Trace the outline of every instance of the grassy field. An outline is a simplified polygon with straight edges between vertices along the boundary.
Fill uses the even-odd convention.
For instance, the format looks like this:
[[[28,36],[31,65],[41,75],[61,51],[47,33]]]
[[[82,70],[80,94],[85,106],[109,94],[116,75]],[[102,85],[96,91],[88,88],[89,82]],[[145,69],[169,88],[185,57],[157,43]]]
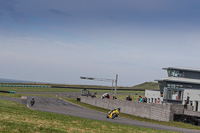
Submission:
[[[81,89],[73,89],[59,88],[45,88],[31,87],[0,87],[0,90],[4,91],[8,91],[23,92],[81,92]]]
[[[103,88],[112,89],[112,87],[110,86],[105,86],[89,85],[78,85],[62,84],[42,84],[30,83],[26,83],[28,84],[24,83],[23,84],[21,83],[0,83],[0,85],[41,85],[54,86],[56,86],[52,88],[67,87],[73,87],[88,88]],[[122,86],[118,86],[118,89],[141,89],[145,90],[143,89],[159,90],[159,86],[157,82],[144,82],[144,83],[129,87],[127,86],[128,87]]]
[[[130,115],[124,114],[120,114],[121,117],[123,117],[136,120],[148,122],[153,123],[165,125],[173,126],[177,127],[193,129],[200,130],[200,127],[191,125],[192,124],[188,124],[177,122],[164,122],[152,120],[143,118],[137,117]],[[39,90],[39,92],[57,92],[61,91],[66,92],[79,92],[82,90],[80,89],[73,89],[57,88],[32,88],[26,87],[28,88],[20,87],[22,88],[18,87],[20,88],[14,88],[15,90],[14,91],[17,91],[22,92],[20,91],[29,92],[38,92],[38,90],[38,89],[42,89],[43,90]],[[107,113],[108,111],[108,110],[97,107],[82,103],[76,101],[76,99],[65,98],[65,100],[67,100],[74,103],[78,104],[82,106],[96,110]],[[14,94],[4,93],[0,93],[0,96],[15,97],[19,98],[22,95],[30,96],[28,95],[42,96],[55,97],[55,95],[45,95],[27,94]],[[6,90],[9,90],[13,92],[13,87],[1,87],[0,90],[2,90],[2,88]],[[125,99],[127,95],[117,95],[118,99]],[[138,95],[132,95],[130,96],[134,99],[132,100],[136,100],[138,99]],[[0,110],[1,110],[3,106],[0,105]],[[92,90],[90,91],[94,92],[96,91]],[[99,97],[101,96],[99,95],[98,95]],[[123,92],[122,90],[121,93]],[[100,92],[102,92],[101,90]],[[125,92],[127,92],[126,90]],[[132,90],[131,92],[133,92]],[[142,96],[144,96],[143,94]]]
[[[83,89],[78,89],[62,88],[45,88],[29,87],[0,87],[0,90],[3,91],[8,91],[23,92],[52,92],[56,93],[63,92],[77,92],[81,94],[81,90]],[[97,92],[97,95],[98,93],[100,98],[100,94],[105,93],[114,93],[114,90],[88,90],[92,93]],[[127,91],[121,90],[117,90],[117,92],[118,94],[123,93],[138,93],[144,95],[145,92],[143,91],[132,91],[134,90]],[[1,96],[1,92],[0,94]]]
[[[157,82],[145,82],[134,86],[128,87],[129,86],[126,87],[122,86],[118,86],[118,89],[148,89],[155,90],[159,90],[159,86]],[[101,86],[87,85],[56,85],[58,86],[62,86],[71,87],[69,86],[74,87],[79,87],[94,88],[111,88],[111,86]]]
[[[22,94],[16,93],[18,94],[6,93],[0,93],[0,96],[3,96],[17,98],[21,98],[21,96],[34,96],[49,97],[56,97],[56,95],[49,95],[35,94]],[[126,100],[126,96],[128,95],[117,95],[118,100],[119,99]],[[131,95],[132,100],[136,100],[137,101],[139,97],[139,95]],[[97,95],[96,95],[98,99],[99,97],[100,99],[101,95]],[[144,95],[140,95],[143,97],[144,97]]]
[[[24,92],[81,92],[82,89],[78,89],[62,88],[46,88],[30,87],[0,87],[0,90],[5,91],[9,91]],[[117,93],[132,93],[136,92],[140,93],[140,92],[144,93],[144,91],[140,91],[128,90],[129,91],[121,90],[117,90]],[[88,90],[91,92],[103,92],[101,93],[105,92],[106,94],[106,92],[111,93],[115,91],[113,90]]]
[[[22,95],[21,94],[17,94],[5,93],[0,93],[0,96],[11,97],[17,98],[21,98]]]
[[[62,88],[45,88],[29,87],[0,87],[0,90],[3,91],[7,91],[24,92],[48,92],[57,93],[62,92],[60,93],[64,92],[66,93],[75,92],[80,93],[81,96],[81,90],[83,89],[78,89]],[[119,99],[123,99],[125,100],[127,95],[132,93],[138,93],[139,94],[144,97],[145,92],[143,91],[135,91],[129,90],[131,91],[118,90],[120,91],[116,91],[118,92],[116,93],[121,95],[117,95],[118,100]],[[34,96],[32,95],[38,96],[42,96],[55,97],[55,95],[50,95],[34,94],[21,94],[17,93],[17,94],[4,93],[0,93],[0,96],[14,97],[19,98],[23,95],[24,96]],[[113,94],[114,92],[114,90],[89,90],[92,94],[96,92],[97,92],[97,97],[101,97],[102,93],[108,93]],[[130,96],[134,99],[132,100],[137,100],[139,95],[133,95],[133,94]],[[123,95],[121,93],[127,93]]]
[[[35,94],[16,94],[4,93],[0,93],[0,96],[10,97],[17,98],[21,98],[23,96],[34,96],[47,97],[56,97],[56,95],[49,95]]]
[[[102,133],[113,132],[120,133],[124,132],[137,133],[172,133],[169,131],[165,131],[157,130],[146,128],[132,126],[113,123],[101,121],[93,120],[86,119],[78,117],[64,115],[46,112],[31,110],[20,104],[8,101],[2,100],[0,100],[0,132],[7,133],[40,133],[44,133],[48,132],[55,133],[60,133],[64,132],[71,133],[84,133],[82,132],[91,133],[97,132]]]
[[[180,122],[176,122],[172,121],[170,122],[158,121],[145,118],[143,118],[131,115],[120,113],[120,117],[122,117],[135,120],[147,122],[152,123],[164,125],[176,127],[191,129],[200,130],[200,127],[199,126],[195,126],[190,124]],[[73,103],[77,104],[81,106],[95,110],[106,113],[108,113],[109,110],[110,112],[110,110],[94,106],[84,103],[82,103],[78,101],[75,100],[77,99],[69,98],[63,98],[63,99]]]

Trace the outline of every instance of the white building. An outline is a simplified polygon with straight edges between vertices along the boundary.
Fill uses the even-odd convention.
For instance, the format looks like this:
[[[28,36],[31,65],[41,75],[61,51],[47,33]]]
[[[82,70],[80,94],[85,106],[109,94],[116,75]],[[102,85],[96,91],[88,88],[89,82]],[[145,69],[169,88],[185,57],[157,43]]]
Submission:
[[[145,96],[147,99],[147,103],[160,103],[161,104],[163,100],[163,96],[162,98],[159,89],[158,91],[152,90],[145,90]]]
[[[193,106],[193,111],[197,111],[200,112],[200,90],[194,89],[185,89],[183,95],[183,100],[182,104],[184,105],[187,104],[187,98],[188,100],[188,104],[192,106]]]
[[[167,78],[164,78],[156,80],[159,83],[160,91],[147,90],[145,91],[145,95],[147,98],[147,102],[156,103],[157,103],[157,100],[160,99],[161,103],[168,103],[188,105],[192,106],[192,110],[195,111],[200,112],[200,69],[189,68],[181,67],[167,67],[169,68],[164,68],[162,69],[167,70],[168,76]]]

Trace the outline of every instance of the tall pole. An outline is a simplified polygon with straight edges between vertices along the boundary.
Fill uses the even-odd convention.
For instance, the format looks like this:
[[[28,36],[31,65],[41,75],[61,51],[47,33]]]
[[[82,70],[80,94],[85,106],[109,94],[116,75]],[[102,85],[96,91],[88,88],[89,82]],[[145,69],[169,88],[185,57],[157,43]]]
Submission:
[[[117,84],[118,74],[116,74],[115,87],[115,91],[114,96],[116,96]]]
[[[112,80],[112,93],[113,95],[113,90],[114,90],[113,86],[114,82],[113,84],[114,80]]]
[[[118,74],[116,74],[116,79],[115,80],[113,79],[109,79],[99,78],[85,77],[79,77],[82,79],[92,80],[101,81],[112,82],[112,91],[114,88],[113,87],[114,81],[115,83],[115,89],[114,96],[116,96],[117,86]]]

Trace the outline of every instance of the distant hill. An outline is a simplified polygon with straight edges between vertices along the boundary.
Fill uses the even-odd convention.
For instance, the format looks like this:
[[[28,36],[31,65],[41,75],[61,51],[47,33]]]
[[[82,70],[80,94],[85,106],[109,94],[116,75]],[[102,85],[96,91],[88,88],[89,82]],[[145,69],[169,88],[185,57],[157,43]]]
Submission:
[[[144,83],[137,85],[136,85],[130,88],[137,89],[146,89],[155,90],[159,90],[159,84],[156,82],[144,82]]]
[[[144,91],[145,89],[154,90],[159,90],[159,86],[158,83],[154,82],[146,82],[144,83],[130,87],[128,87],[118,86],[118,89],[123,89],[130,90],[128,89],[132,90],[134,89],[136,90],[140,90]],[[61,88],[59,87],[66,88],[74,88],[78,89],[79,88],[84,89],[82,88],[93,89],[111,89],[111,86],[102,86],[96,85],[98,86],[92,85],[75,85],[59,84],[55,84],[51,86],[55,88]],[[114,89],[114,86],[113,87]]]
[[[0,78],[0,83],[34,83],[32,82],[34,81],[30,81],[18,80],[12,79]],[[35,83],[39,83],[40,82],[33,82]]]

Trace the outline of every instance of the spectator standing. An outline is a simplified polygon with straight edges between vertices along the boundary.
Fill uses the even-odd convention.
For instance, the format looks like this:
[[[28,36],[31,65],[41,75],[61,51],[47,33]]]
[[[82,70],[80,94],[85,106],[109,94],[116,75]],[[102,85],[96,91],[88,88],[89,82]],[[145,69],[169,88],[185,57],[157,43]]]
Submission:
[[[113,100],[117,99],[117,97],[115,96],[113,96]]]
[[[141,97],[142,96],[139,96],[138,101],[140,101]]]
[[[157,101],[158,105],[160,102],[160,98],[158,96]]]
[[[144,96],[143,102],[147,102],[147,98],[145,97]]]
[[[140,95],[138,101],[141,102],[143,102],[143,99]]]
[[[132,99],[129,94],[126,98],[127,101],[132,101]]]

